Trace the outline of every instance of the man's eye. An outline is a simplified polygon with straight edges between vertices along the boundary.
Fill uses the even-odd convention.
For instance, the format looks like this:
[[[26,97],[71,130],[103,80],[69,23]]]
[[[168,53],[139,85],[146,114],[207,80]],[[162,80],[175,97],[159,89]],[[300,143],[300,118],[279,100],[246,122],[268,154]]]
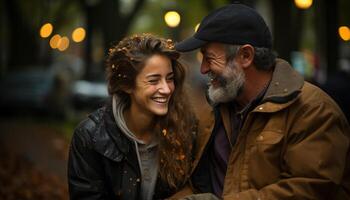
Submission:
[[[209,62],[213,59],[209,57],[204,57],[207,62]]]

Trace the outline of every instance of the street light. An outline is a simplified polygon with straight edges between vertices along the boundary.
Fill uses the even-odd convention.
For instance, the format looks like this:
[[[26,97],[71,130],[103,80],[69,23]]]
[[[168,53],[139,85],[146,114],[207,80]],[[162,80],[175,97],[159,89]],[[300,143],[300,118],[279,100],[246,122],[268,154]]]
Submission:
[[[56,34],[50,39],[49,43],[51,48],[54,49],[58,48],[58,43],[61,38],[62,37],[58,34]]]
[[[350,31],[349,27],[345,26],[340,26],[342,27],[339,27],[338,31],[340,38],[344,40],[345,41],[349,41],[350,39]]]
[[[65,36],[63,37],[59,40],[57,45],[58,45],[57,47],[59,51],[65,51],[69,46],[69,41],[68,37]]]
[[[72,39],[73,41],[78,43],[79,42],[83,41],[86,35],[85,29],[81,27],[78,28],[77,28],[73,31],[72,35]]]
[[[310,6],[311,8],[311,6],[313,2],[313,0],[294,0],[295,3],[298,8],[303,9],[308,9]]]
[[[173,28],[177,27],[180,23],[181,19],[181,17],[179,13],[175,11],[169,11],[164,15],[164,19],[166,23],[169,27]]]
[[[47,23],[43,25],[40,29],[40,35],[42,38],[46,38],[50,36],[53,30],[53,27],[51,23]]]

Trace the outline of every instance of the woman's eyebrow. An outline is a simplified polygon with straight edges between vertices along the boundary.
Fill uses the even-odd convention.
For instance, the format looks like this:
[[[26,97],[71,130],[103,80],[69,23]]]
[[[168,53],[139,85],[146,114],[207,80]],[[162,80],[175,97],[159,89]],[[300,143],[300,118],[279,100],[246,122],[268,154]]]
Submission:
[[[146,78],[156,78],[162,76],[159,74],[150,74],[146,75]]]

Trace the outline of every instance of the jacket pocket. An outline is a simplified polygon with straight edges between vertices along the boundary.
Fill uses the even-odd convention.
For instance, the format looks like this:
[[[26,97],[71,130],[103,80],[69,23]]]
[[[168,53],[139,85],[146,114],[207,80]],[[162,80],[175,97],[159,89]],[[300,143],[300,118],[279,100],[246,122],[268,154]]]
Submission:
[[[273,157],[277,161],[279,158],[282,146],[282,140],[284,136],[283,134],[275,131],[263,131],[256,137],[254,143],[253,141],[253,146],[252,150],[259,155],[256,156],[269,157]]]
[[[272,183],[278,180],[280,175],[281,169],[280,163],[283,138],[284,136],[283,134],[276,131],[263,131],[255,137],[255,141],[253,141],[247,158],[248,162],[248,176],[252,187],[256,188],[260,188],[264,186]]]
[[[279,143],[282,139],[283,138],[283,134],[277,132],[271,131],[264,131],[256,137],[256,144],[265,144],[267,145],[272,144],[270,145]]]

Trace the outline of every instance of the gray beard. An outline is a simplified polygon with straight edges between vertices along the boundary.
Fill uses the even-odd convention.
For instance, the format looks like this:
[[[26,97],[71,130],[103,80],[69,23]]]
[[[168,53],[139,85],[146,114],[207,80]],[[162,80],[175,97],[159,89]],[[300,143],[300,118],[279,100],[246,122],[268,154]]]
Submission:
[[[242,69],[238,69],[238,67],[232,62],[231,61],[230,65],[226,66],[224,71],[222,75],[220,75],[219,79],[220,86],[216,87],[212,85],[209,86],[208,93],[209,98],[211,102],[215,104],[228,102],[233,100],[239,95],[243,88],[243,86],[245,82],[245,75]]]

